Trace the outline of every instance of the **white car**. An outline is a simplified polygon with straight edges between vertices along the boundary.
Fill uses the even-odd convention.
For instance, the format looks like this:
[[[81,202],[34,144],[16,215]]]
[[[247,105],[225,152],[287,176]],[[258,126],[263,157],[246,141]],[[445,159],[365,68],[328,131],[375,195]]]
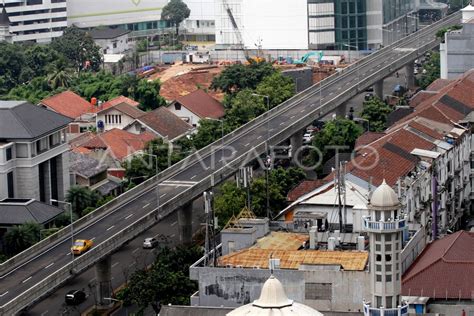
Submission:
[[[143,244],[143,248],[146,249],[150,249],[155,248],[158,244],[158,240],[157,240],[154,238],[145,238]]]
[[[303,144],[310,144],[313,138],[313,135],[310,133],[305,133],[303,136]]]

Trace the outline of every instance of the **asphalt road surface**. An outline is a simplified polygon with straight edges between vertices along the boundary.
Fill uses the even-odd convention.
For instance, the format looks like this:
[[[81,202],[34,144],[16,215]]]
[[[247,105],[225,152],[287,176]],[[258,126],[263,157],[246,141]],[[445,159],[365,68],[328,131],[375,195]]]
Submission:
[[[357,87],[359,83],[359,77],[364,78],[376,72],[382,68],[390,66],[393,62],[416,50],[420,46],[433,41],[436,30],[431,27],[424,30],[432,33],[405,40],[399,48],[385,50],[378,54],[373,54],[357,65],[357,71],[350,69],[336,76],[334,80],[322,85],[321,91],[315,89],[297,96],[292,103],[277,113],[272,112],[269,120],[247,128],[245,132],[229,139],[226,144],[226,150],[214,150],[213,154],[191,164],[182,169],[160,185],[158,195],[155,189],[146,190],[138,197],[77,232],[75,238],[93,239],[97,245],[133,224],[138,219],[153,211],[157,205],[157,195],[162,204],[166,203],[173,197],[183,197],[182,193],[186,190],[212,174],[214,170],[241,155],[251,153],[253,148],[264,144],[267,136],[288,128],[293,130],[295,121],[306,116],[311,111],[324,111],[324,104],[329,102],[338,95],[342,94]],[[70,246],[71,242],[70,238],[64,238],[61,242],[41,253],[28,262],[17,267],[10,272],[0,277],[0,306],[4,305],[53,273],[71,262]],[[19,306],[16,300],[15,307]],[[450,21],[448,25],[454,23]]]

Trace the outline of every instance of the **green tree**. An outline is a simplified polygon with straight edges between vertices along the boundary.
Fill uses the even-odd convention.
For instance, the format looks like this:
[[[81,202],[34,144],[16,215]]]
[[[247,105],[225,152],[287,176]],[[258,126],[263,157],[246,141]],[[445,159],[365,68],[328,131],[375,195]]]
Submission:
[[[28,248],[32,245],[39,241],[39,237],[41,228],[41,225],[34,223],[26,223],[21,225],[15,226],[5,234],[4,238],[7,251],[10,255],[14,255]]]
[[[67,202],[71,203],[73,212],[75,212],[80,217],[84,216],[84,210],[89,207],[95,207],[97,203],[100,199],[100,195],[96,191],[92,191],[87,187],[76,186],[72,186],[68,191],[66,197]]]
[[[50,88],[54,90],[61,88],[65,89],[70,87],[72,83],[74,71],[68,67],[67,61],[63,58],[59,58],[54,62],[49,64],[46,68],[48,72],[46,79]]]
[[[55,220],[55,225],[58,227],[63,227],[69,225],[71,222],[71,214],[69,210],[66,210],[66,211],[59,215]],[[78,216],[73,212],[72,220],[74,221],[78,219]]]
[[[23,50],[19,44],[11,44],[4,42],[0,42],[0,82],[3,84],[0,84],[0,94],[3,95],[7,94],[10,90],[21,82],[19,81],[20,75],[24,67],[25,59]]]
[[[160,89],[160,84],[158,80],[153,81],[149,81],[145,79],[141,79],[143,80],[139,80],[136,89],[132,95],[136,101],[140,103],[140,108],[143,110],[153,110],[161,106],[167,105],[165,99],[159,95]]]
[[[253,91],[249,89],[245,89],[236,94],[232,99],[230,109],[227,110],[226,115],[226,120],[230,126],[234,129],[248,122],[253,119],[262,114],[266,111],[266,107],[265,102],[262,97],[255,95]]]
[[[435,52],[432,52],[430,57],[429,58],[423,66],[424,71],[426,72],[422,74],[420,79],[419,80],[418,84],[422,89],[426,89],[431,83],[440,78],[440,57],[439,53]]]
[[[247,197],[245,190],[241,188],[238,188],[235,182],[226,182],[219,187],[219,193],[215,196],[214,203],[214,207],[216,216],[218,217],[220,226],[225,226],[228,221],[233,215],[237,215],[242,209],[246,205]]]
[[[139,314],[143,312],[148,306],[152,307],[155,313],[159,313],[161,306],[166,304],[181,305],[189,305],[189,298],[197,289],[197,283],[189,279],[189,267],[202,256],[202,251],[196,247],[189,247],[179,246],[175,249],[163,248],[157,255],[155,261],[149,270],[139,270],[133,273],[127,286],[117,294],[118,299],[123,300],[126,306],[133,304],[139,308]]]
[[[266,77],[256,86],[256,92],[257,94],[269,96],[270,109],[282,103],[293,96],[295,93],[295,85],[293,81],[290,77],[283,76],[280,72],[276,72]]]
[[[191,142],[194,147],[198,149],[202,148],[221,138],[222,136],[222,128],[224,129],[224,136],[233,129],[224,120],[223,127],[221,122],[216,120],[204,119],[199,121],[199,125],[200,124],[196,134],[192,135]]]
[[[237,64],[227,67],[219,76],[215,76],[210,87],[215,90],[219,89],[228,94],[235,94],[241,90],[246,89],[255,89],[260,82],[266,77],[276,72],[276,71],[270,63],[266,62],[258,62],[252,61],[247,65]]]
[[[181,0],[170,0],[167,4],[162,10],[161,16],[162,20],[168,21],[175,26],[177,38],[179,35],[179,24],[183,21],[190,16],[190,10],[185,3]]]
[[[93,39],[88,32],[73,26],[65,29],[62,36],[57,38],[51,43],[51,47],[66,57],[70,62],[72,67],[79,71],[86,69],[90,69],[95,71],[99,70],[102,63],[102,59],[101,48],[97,45],[95,43]]]
[[[30,79],[34,77],[40,76],[44,76],[48,75],[49,71],[48,67],[52,64],[57,62],[58,60],[65,61],[65,57],[56,50],[52,49],[50,45],[37,45],[35,44],[26,48],[24,52],[25,60],[25,65],[33,71],[34,75]]]
[[[387,126],[387,117],[392,111],[391,107],[377,97],[371,97],[368,101],[364,102],[363,109],[361,113],[361,117],[368,120],[370,127],[370,131],[376,132],[380,132],[385,130]]]
[[[335,155],[336,150],[330,147],[336,146],[340,148],[338,152],[349,152],[354,148],[355,142],[362,133],[363,130],[361,126],[354,122],[347,119],[337,118],[337,119],[326,122],[325,127],[315,135],[313,142],[313,146],[317,148],[320,151],[312,150],[310,155],[311,163],[316,163],[320,160],[319,151],[322,153],[322,163],[324,163]]]
[[[45,77],[35,77],[26,85],[22,84],[17,86],[9,91],[5,98],[12,100],[27,100],[32,103],[36,104],[43,99],[53,94],[53,92],[47,81]]]

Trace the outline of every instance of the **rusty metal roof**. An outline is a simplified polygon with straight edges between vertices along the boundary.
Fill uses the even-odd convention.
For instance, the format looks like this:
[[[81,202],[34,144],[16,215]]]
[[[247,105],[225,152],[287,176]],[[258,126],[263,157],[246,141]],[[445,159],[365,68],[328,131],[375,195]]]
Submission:
[[[368,252],[364,251],[331,251],[309,250],[284,250],[249,248],[220,257],[218,263],[219,266],[241,266],[244,268],[251,268],[258,267],[264,269],[268,268],[270,256],[276,259],[280,259],[280,269],[299,269],[300,265],[339,265],[346,271],[364,271],[368,261]]]
[[[257,241],[256,245],[255,245],[250,248],[261,249],[267,249],[290,250],[298,250],[309,237],[307,234],[300,234],[281,232],[271,232],[270,234],[262,238]]]

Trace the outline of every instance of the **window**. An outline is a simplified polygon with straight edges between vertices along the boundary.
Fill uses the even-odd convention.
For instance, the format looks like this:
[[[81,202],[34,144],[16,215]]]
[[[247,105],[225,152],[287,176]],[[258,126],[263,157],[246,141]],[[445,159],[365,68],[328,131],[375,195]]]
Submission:
[[[386,272],[391,272],[392,270],[392,265],[391,264],[387,264],[385,268],[386,270]]]
[[[378,254],[376,256],[376,261],[380,262],[381,260],[381,256],[382,255]]]
[[[6,150],[6,161],[7,161],[11,160],[13,155],[12,154],[12,147],[8,147]]]
[[[380,244],[376,244],[376,249],[374,250],[378,251],[381,251],[381,245]]]
[[[386,234],[385,237],[385,241],[391,241],[392,237],[391,239],[391,234]]]
[[[376,306],[377,308],[381,306],[382,306],[382,298],[379,296],[375,296],[376,302]]]
[[[381,266],[382,265],[378,264],[376,266],[376,271],[382,272],[381,271]]]
[[[387,308],[391,308],[393,307],[392,302],[392,296],[387,296],[386,299],[386,303],[385,307]]]
[[[331,300],[332,296],[332,284],[330,283],[305,283],[305,299],[312,300]]]
[[[377,241],[381,241],[381,235],[380,234],[376,234],[375,239]]]
[[[389,254],[385,255],[385,260],[388,262],[392,261],[391,260],[391,255],[387,255]]]
[[[7,175],[7,179],[8,197],[10,198],[14,198],[14,183],[13,172],[9,172]]]
[[[386,275],[386,282],[392,282],[392,276],[393,275],[390,274]]]
[[[181,110],[181,104],[176,102],[175,105],[175,110],[179,110],[177,111]]]
[[[385,251],[391,251],[392,249],[391,244],[385,244]]]
[[[378,282],[382,282],[382,276],[379,274],[377,274],[376,277],[376,281]]]

